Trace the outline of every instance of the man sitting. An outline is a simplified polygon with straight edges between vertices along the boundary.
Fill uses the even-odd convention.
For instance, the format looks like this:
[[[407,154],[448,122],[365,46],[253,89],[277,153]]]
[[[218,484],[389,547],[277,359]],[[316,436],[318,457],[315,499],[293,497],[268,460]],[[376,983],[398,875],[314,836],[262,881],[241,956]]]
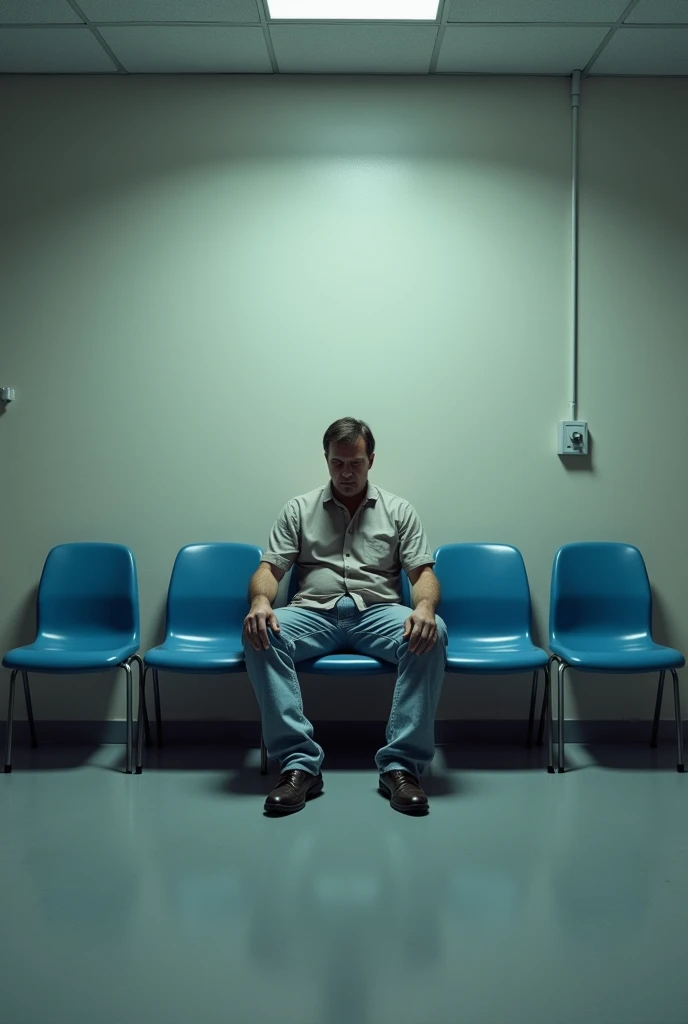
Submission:
[[[270,756],[279,762],[281,774],[278,784],[266,798],[265,811],[272,814],[286,814],[303,809],[307,799],[323,791],[323,750],[313,739],[313,727],[304,714],[295,663],[347,648],[398,665],[398,672],[386,734],[386,743],[376,754],[380,788],[396,810],[412,814],[427,814],[428,802],[418,779],[434,755],[434,718],[444,676],[447,636],[446,625],[435,613],[440,597],[431,550],[416,511],[407,501],[368,482],[368,473],[375,459],[375,440],[366,422],[344,417],[328,427],[322,440],[331,481],[286,503],[272,529],[266,552],[250,584],[250,610],[244,621],[244,646],[247,669],[260,706],[264,739]],[[294,564],[300,587],[288,607],[273,610],[280,580]],[[400,570],[405,570],[412,585],[412,609],[401,605]]]

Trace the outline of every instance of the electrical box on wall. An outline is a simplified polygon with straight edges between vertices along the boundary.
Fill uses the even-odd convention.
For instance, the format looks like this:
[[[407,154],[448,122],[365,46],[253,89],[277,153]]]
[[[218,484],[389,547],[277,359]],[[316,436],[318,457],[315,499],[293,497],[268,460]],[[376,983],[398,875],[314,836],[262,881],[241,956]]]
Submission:
[[[558,455],[588,455],[588,425],[586,421],[560,421],[558,425]]]

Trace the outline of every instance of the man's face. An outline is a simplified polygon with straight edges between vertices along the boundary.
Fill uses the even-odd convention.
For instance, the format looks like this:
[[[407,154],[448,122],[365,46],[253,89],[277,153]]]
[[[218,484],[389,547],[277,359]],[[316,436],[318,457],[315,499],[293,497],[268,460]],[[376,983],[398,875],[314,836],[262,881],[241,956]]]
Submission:
[[[359,437],[354,444],[338,443],[331,443],[326,458],[333,487],[344,499],[352,499],[360,495],[367,487],[368,470],[372,467],[375,455],[367,456],[364,437]]]

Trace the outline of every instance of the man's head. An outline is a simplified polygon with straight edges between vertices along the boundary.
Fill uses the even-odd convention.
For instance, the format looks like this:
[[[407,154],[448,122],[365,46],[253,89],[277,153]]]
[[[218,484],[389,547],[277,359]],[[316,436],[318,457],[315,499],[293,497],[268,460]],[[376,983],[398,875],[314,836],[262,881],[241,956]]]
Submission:
[[[360,497],[366,490],[368,473],[374,462],[375,443],[373,435],[368,425],[364,421],[346,417],[336,421],[329,426],[323,437],[323,447],[334,491],[340,499],[353,500]]]

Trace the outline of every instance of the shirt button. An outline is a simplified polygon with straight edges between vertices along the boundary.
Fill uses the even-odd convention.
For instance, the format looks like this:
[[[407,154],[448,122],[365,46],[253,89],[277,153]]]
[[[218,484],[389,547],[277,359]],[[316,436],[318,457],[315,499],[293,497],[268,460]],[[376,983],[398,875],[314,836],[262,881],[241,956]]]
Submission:
[[[348,553],[345,553],[345,557],[350,557],[350,553],[346,552]]]

